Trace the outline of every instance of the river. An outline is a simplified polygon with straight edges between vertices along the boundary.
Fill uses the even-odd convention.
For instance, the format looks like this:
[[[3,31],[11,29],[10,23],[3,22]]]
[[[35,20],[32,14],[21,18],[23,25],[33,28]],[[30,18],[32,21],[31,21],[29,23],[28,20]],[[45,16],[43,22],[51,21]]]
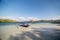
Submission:
[[[30,26],[26,28],[25,27],[21,27],[17,28],[19,25],[18,24],[20,23],[0,23],[0,40],[60,40],[60,24],[56,24],[48,23],[30,23],[29,22]]]

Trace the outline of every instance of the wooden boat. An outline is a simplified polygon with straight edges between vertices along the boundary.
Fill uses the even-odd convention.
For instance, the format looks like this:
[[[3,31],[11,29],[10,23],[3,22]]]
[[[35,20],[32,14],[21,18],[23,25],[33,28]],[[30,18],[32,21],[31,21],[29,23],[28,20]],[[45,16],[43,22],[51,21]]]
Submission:
[[[19,26],[25,27],[29,27],[29,25],[23,25],[25,24]]]
[[[25,24],[20,24],[21,27],[29,27],[29,24],[23,23]]]

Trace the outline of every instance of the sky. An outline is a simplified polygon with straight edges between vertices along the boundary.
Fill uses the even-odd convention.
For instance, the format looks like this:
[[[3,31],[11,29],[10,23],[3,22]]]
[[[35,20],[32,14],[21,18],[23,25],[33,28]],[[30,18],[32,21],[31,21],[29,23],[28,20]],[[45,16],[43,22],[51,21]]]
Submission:
[[[37,18],[42,19],[49,19],[55,17],[60,16],[60,0],[0,0],[0,17],[8,17],[21,18],[23,19],[25,17],[32,18],[30,17],[37,19]]]

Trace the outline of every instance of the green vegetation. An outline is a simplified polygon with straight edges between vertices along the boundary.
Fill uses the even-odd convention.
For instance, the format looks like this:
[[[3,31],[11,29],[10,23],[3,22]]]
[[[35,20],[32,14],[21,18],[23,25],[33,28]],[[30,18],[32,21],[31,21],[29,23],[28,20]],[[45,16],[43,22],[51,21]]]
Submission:
[[[49,22],[56,23],[60,23],[60,20],[52,20]]]
[[[33,23],[40,22],[45,22],[56,23],[60,23],[60,20],[41,20],[37,21],[29,21],[31,22],[35,22]]]
[[[29,22],[34,22],[32,23],[41,22],[45,22],[56,23],[60,23],[60,20],[41,20],[37,21],[26,21]],[[10,19],[0,19],[0,22],[18,22],[18,21]]]
[[[16,20],[6,19],[0,19],[0,22],[18,22]]]

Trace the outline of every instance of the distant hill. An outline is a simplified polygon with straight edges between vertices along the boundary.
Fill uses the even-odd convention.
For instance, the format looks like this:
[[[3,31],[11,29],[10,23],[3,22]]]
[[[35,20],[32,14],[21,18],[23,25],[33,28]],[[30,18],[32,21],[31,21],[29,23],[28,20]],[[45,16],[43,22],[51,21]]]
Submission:
[[[38,21],[28,21],[31,22],[45,22],[56,23],[60,23],[60,20],[40,20]]]
[[[54,19],[46,20],[39,20],[36,18],[31,19],[27,20],[25,20],[25,17],[22,21],[20,17],[20,20],[18,19],[7,17],[0,17],[0,22],[47,22],[56,23],[60,23],[60,15],[57,19],[56,16]]]
[[[55,23],[60,23],[60,20],[50,20],[50,22]]]
[[[16,20],[8,19],[0,19],[0,22],[18,22]]]

